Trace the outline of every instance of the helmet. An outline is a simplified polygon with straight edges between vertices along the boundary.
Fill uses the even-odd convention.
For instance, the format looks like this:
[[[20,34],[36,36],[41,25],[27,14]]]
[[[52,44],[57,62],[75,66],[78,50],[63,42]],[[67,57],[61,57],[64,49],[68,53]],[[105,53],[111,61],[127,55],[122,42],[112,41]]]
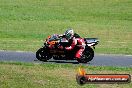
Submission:
[[[74,32],[73,29],[70,29],[66,30],[66,32],[64,34],[67,40],[68,39],[69,40],[70,39],[74,36]]]

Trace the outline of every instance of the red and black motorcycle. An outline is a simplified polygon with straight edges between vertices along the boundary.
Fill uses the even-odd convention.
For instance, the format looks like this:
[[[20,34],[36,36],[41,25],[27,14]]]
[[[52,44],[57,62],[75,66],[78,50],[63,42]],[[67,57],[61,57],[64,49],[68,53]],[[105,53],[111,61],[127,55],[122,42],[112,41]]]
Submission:
[[[75,56],[75,55],[79,48],[77,44],[74,49],[70,51],[68,51],[64,49],[60,49],[59,46],[61,46],[65,47],[70,45],[68,41],[64,38],[66,37],[55,35],[56,34],[49,36],[47,36],[49,37],[45,40],[44,45],[43,47],[39,49],[36,53],[36,58],[41,61],[46,61],[52,58],[55,60],[76,60],[80,63],[86,63],[92,60],[94,56],[94,50],[92,49],[95,49],[95,44],[96,46],[99,42],[98,38],[84,38],[85,42],[85,49],[80,59],[76,59]],[[82,38],[77,34],[75,33],[74,37],[77,38]]]

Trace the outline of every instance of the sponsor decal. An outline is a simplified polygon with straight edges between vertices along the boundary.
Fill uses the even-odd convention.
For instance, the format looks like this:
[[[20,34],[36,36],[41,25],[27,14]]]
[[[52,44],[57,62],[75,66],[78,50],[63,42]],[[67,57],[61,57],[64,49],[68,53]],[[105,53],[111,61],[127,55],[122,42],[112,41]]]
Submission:
[[[130,83],[131,81],[131,75],[127,74],[86,74],[85,70],[81,68],[79,68],[79,71],[77,75],[76,74],[76,79],[77,83],[81,85],[84,84],[91,84],[95,83],[98,84],[96,83],[101,84],[115,84],[126,83]]]

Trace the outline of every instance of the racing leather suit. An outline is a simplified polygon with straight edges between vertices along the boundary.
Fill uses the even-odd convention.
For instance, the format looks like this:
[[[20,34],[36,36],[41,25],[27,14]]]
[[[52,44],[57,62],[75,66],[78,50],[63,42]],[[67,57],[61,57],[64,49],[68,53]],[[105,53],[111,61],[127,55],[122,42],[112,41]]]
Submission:
[[[77,38],[73,37],[72,40],[72,42],[70,46],[64,48],[67,50],[71,50],[74,49],[75,46],[79,47],[79,49],[76,53],[75,57],[78,59],[80,59],[85,48],[85,42],[83,38]]]

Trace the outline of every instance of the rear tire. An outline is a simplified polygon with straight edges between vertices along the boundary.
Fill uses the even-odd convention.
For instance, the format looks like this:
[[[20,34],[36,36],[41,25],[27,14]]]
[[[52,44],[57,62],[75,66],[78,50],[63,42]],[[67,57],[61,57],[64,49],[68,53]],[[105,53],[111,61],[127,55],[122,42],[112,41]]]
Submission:
[[[88,47],[84,50],[84,51],[80,59],[78,59],[76,60],[80,63],[86,63],[92,60],[94,56],[94,52],[92,48]]]
[[[36,53],[36,57],[38,60],[46,62],[48,60],[52,58],[52,56],[47,52],[45,48],[40,48]]]
[[[93,49],[89,47],[90,48],[86,48],[86,51],[85,51],[87,55],[86,60],[87,58],[89,62],[90,61],[93,59],[94,55],[94,50]],[[88,54],[89,54],[89,55],[88,56]]]

